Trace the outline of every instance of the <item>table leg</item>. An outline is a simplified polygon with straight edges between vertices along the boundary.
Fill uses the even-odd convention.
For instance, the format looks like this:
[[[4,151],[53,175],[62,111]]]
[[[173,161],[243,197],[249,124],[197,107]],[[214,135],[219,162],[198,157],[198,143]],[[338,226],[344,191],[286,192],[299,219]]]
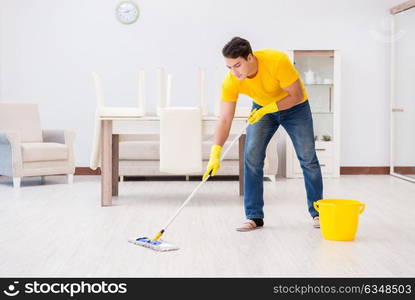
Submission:
[[[119,167],[119,136],[118,134],[114,134],[113,136],[112,134],[112,196],[118,196],[118,187]]]
[[[102,144],[101,148],[102,153],[101,170],[101,206],[112,206],[112,120],[101,120],[102,132]]]
[[[246,134],[242,134],[239,139],[239,193],[242,197],[244,194],[244,150],[245,146]]]

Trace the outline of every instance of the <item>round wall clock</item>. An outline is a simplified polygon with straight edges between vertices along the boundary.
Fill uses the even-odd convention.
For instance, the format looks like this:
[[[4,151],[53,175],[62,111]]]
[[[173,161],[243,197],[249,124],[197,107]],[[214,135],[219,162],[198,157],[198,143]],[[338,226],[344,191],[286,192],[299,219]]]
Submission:
[[[117,5],[116,10],[116,16],[119,21],[124,24],[131,24],[137,21],[137,20],[139,16],[139,9],[137,5],[132,1],[122,1]]]

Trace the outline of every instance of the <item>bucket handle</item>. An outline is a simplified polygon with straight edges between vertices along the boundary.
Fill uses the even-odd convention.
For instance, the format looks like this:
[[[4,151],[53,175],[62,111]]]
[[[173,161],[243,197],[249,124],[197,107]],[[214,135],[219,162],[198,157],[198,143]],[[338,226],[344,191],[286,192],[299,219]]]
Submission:
[[[363,203],[361,203],[360,210],[359,209],[359,214],[363,213],[363,212],[365,209],[365,204]]]
[[[319,208],[317,202],[318,201],[314,202],[313,201],[313,205],[317,212],[319,212]]]
[[[360,207],[359,214],[362,214],[363,213],[365,209],[365,205],[364,203],[360,203]],[[313,205],[317,212],[319,212],[319,207],[317,202],[319,202],[317,201],[312,203],[314,204]]]

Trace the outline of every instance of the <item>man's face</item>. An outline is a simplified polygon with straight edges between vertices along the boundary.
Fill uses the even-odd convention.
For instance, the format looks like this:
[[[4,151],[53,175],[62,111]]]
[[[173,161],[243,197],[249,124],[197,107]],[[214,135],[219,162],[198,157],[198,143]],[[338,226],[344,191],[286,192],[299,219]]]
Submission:
[[[224,57],[226,65],[238,80],[242,80],[249,76],[251,71],[250,61],[252,60],[252,56],[251,54],[246,58],[248,59],[244,59],[243,57],[234,58],[230,58]]]

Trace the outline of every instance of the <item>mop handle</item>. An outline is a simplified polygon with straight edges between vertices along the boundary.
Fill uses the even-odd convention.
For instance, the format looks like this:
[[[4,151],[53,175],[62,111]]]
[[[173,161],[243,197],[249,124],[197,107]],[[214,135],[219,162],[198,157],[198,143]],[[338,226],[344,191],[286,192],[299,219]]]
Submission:
[[[163,233],[167,228],[174,220],[178,215],[182,209],[183,209],[196,193],[201,186],[209,179],[210,175],[208,175],[205,179],[201,181],[198,185],[184,202],[177,210],[175,213],[167,223],[163,230]],[[246,129],[249,125],[248,121],[246,125],[240,133],[231,143],[221,157],[220,160],[221,161],[223,160],[232,147],[241,136],[242,136]]]

